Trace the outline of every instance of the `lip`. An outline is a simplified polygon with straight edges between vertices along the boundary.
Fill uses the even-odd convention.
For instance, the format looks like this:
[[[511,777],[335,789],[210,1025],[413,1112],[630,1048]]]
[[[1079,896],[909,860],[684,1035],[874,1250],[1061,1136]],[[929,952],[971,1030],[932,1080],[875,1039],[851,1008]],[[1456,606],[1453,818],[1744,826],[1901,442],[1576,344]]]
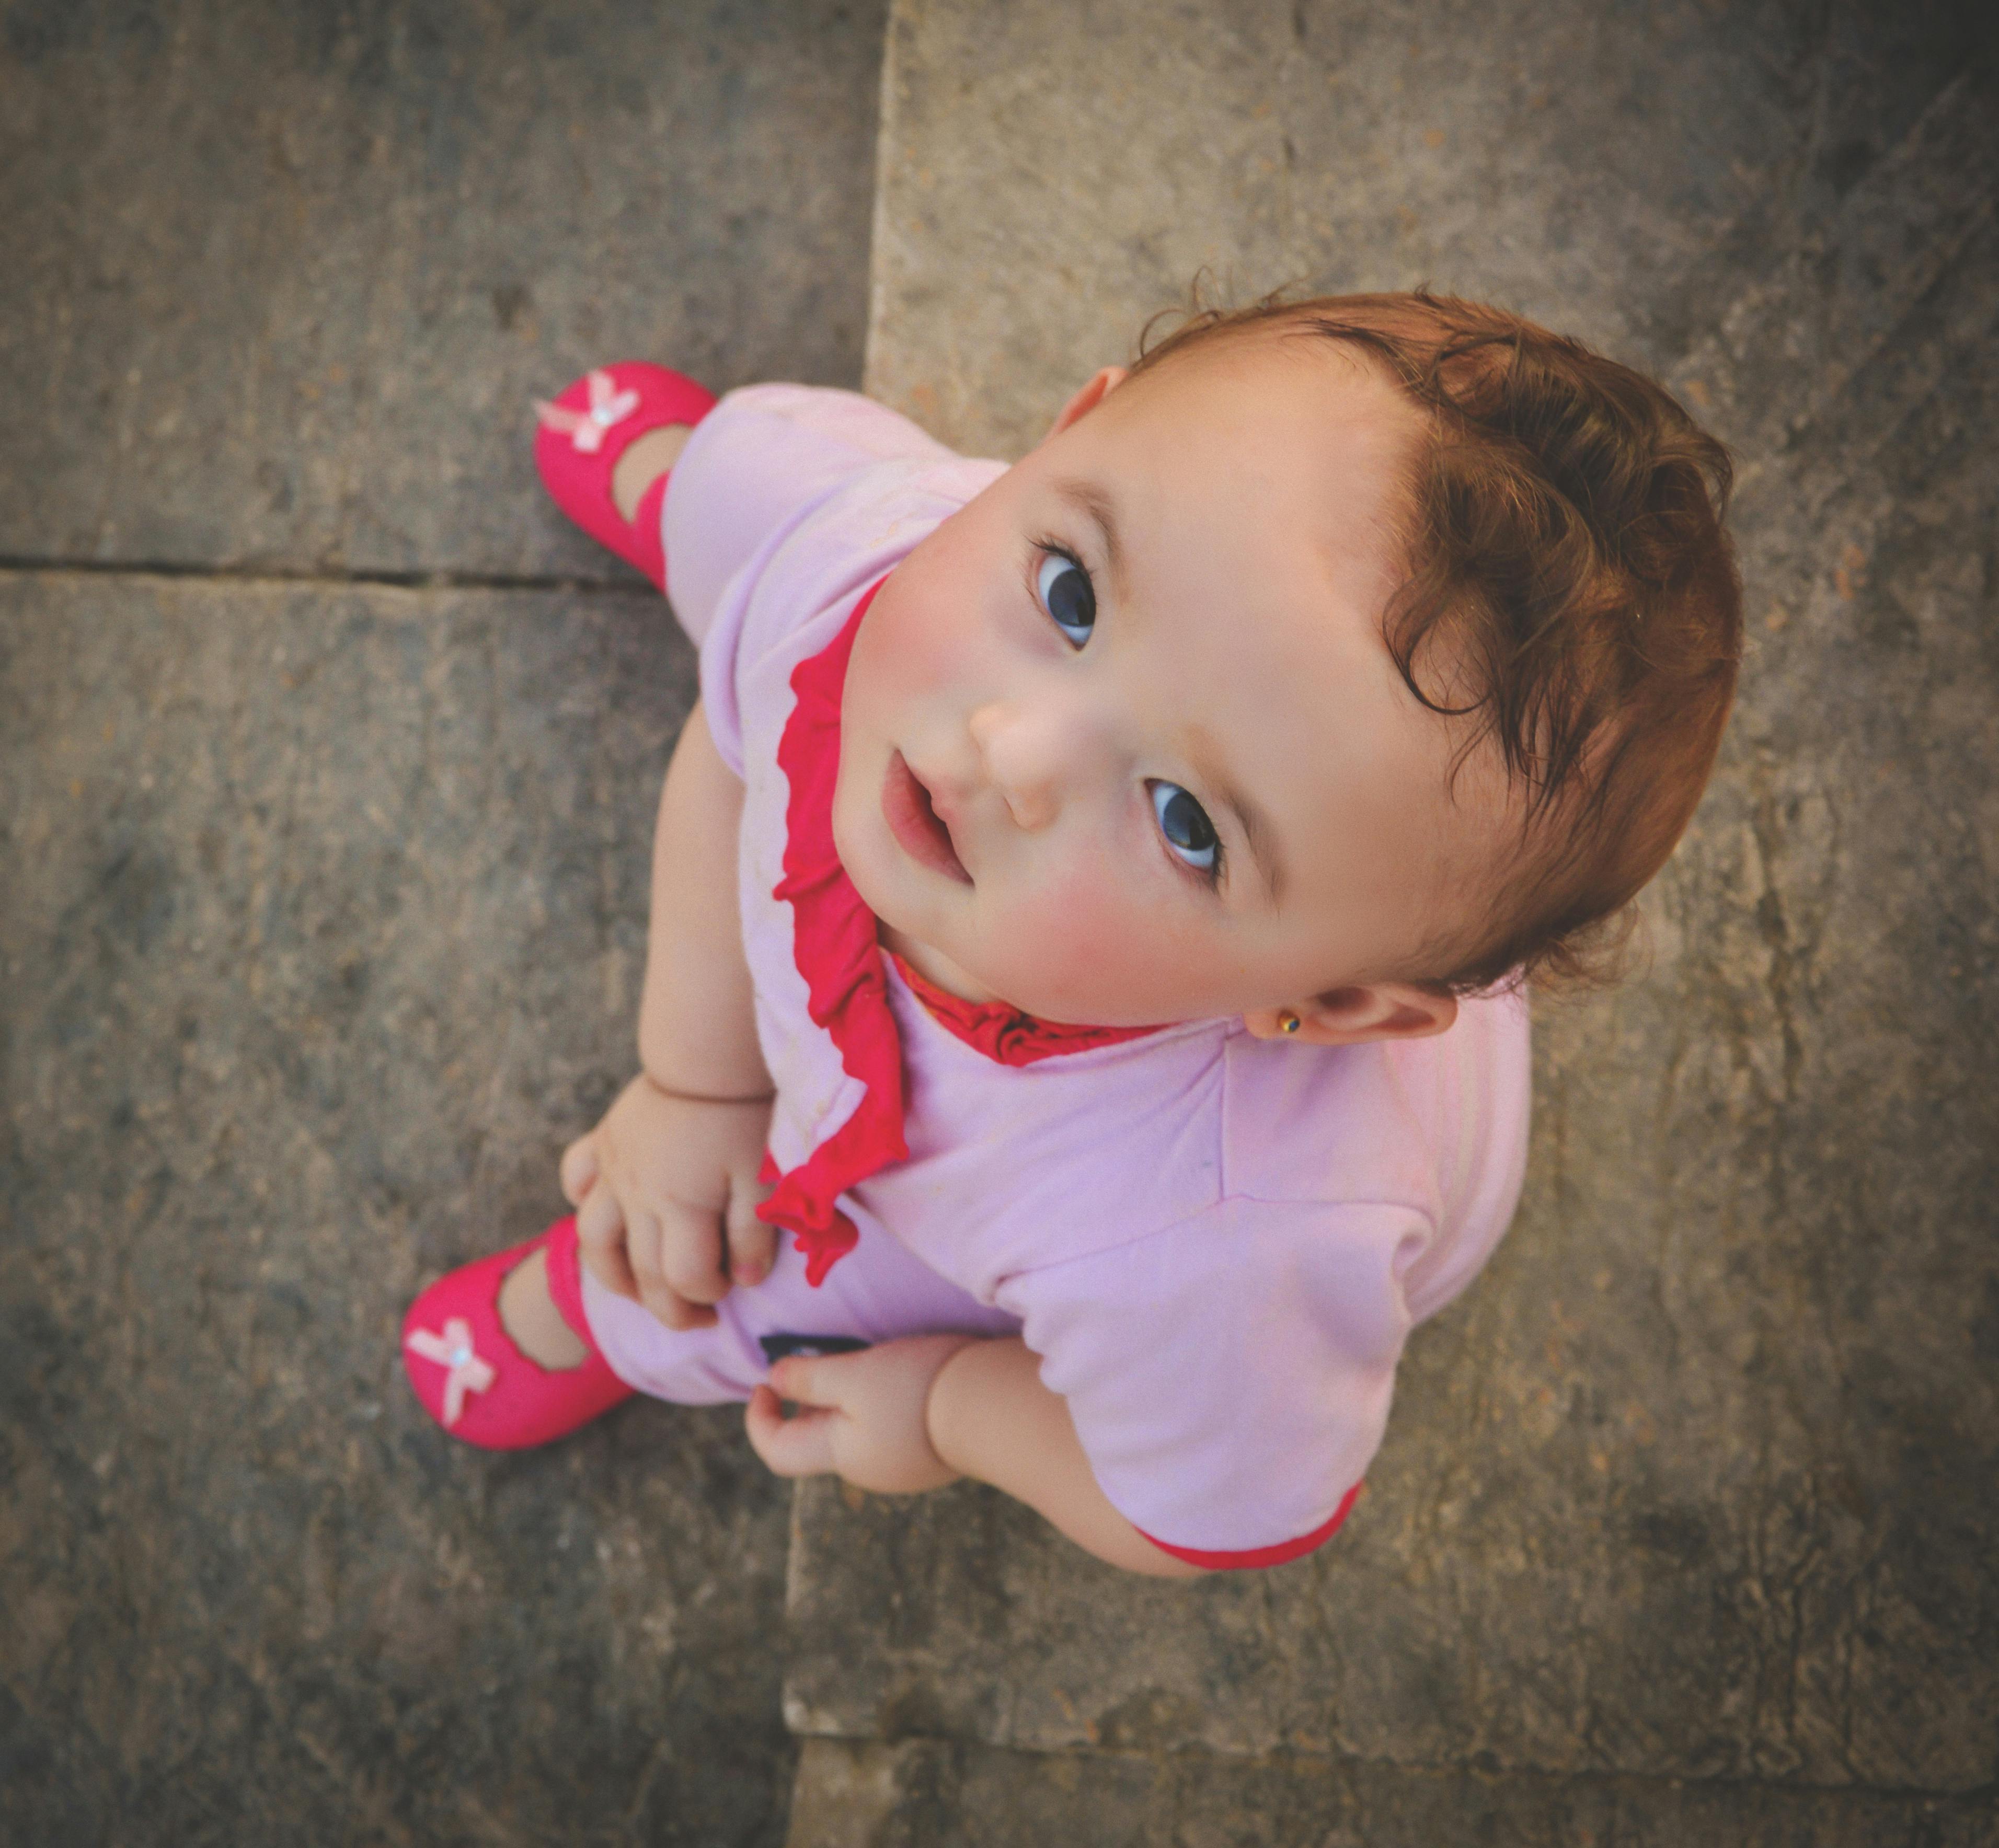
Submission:
[[[966,886],[974,883],[959,857],[947,824],[934,809],[930,791],[909,768],[899,749],[892,751],[883,785],[881,805],[884,819],[899,843],[913,860],[931,870]]]

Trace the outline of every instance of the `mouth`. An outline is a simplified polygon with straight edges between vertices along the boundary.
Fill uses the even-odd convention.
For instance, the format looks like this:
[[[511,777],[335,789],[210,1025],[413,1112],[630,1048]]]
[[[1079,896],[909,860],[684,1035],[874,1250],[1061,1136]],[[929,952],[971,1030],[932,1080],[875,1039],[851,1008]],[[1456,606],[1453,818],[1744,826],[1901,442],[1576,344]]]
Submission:
[[[930,869],[967,886],[974,883],[957,853],[949,829],[934,808],[930,792],[909,768],[899,750],[892,751],[883,787],[881,810],[890,831],[909,857]]]

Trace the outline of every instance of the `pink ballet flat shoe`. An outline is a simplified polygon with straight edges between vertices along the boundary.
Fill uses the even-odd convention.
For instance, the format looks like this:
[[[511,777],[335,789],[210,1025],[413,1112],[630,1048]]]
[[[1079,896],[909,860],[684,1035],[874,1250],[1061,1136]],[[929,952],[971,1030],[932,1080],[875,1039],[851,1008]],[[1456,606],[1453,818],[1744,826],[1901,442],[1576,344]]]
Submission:
[[[680,373],[647,362],[627,362],[591,370],[550,402],[537,401],[536,464],[543,483],[556,504],[576,524],[664,590],[667,577],[660,521],[667,475],[650,484],[629,522],[619,514],[611,491],[612,474],[618,459],[635,439],[652,430],[674,424],[695,425],[717,400],[713,394]]]
[[[632,1390],[613,1373],[589,1334],[582,1309],[575,1219],[571,1215],[531,1241],[451,1271],[419,1295],[405,1317],[402,1340],[404,1363],[414,1390],[426,1410],[450,1434],[482,1448],[503,1450],[531,1448],[568,1434],[632,1395]],[[521,1351],[505,1331],[497,1306],[501,1286],[515,1266],[545,1245],[550,1293],[560,1313],[591,1350],[582,1365],[570,1369],[548,1369]]]

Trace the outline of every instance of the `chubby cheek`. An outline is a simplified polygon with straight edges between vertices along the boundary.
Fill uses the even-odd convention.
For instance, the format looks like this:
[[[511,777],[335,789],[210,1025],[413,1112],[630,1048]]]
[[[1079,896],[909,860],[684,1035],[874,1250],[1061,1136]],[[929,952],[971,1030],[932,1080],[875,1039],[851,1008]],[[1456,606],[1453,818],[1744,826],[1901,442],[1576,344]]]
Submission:
[[[1138,889],[1145,882],[1107,877],[1100,860],[1074,865],[1038,887],[1031,898],[1006,908],[988,936],[996,957],[1006,966],[992,968],[989,985],[1031,1012],[1047,1019],[1081,1024],[1123,1026],[1154,1025],[1182,1016],[1187,988],[1187,946],[1171,929],[1162,929],[1158,894]]]
[[[857,641],[849,670],[846,701],[878,721],[911,704],[934,695],[948,682],[954,647],[948,620],[923,621],[920,611],[885,611],[880,621],[871,613]]]
[[[878,718],[892,715],[896,708],[942,697],[961,678],[976,653],[981,626],[978,600],[986,576],[967,566],[954,570],[952,550],[936,545],[950,523],[897,568],[878,594],[863,623],[850,662],[847,699]]]

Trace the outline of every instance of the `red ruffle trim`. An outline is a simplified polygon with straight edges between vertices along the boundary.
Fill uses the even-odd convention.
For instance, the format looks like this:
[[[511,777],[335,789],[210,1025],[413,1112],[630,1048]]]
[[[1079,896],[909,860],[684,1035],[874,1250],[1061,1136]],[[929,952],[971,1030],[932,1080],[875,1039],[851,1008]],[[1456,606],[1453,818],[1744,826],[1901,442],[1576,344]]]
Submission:
[[[1138,1530],[1149,1542],[1179,1559],[1209,1569],[1239,1569],[1265,1568],[1289,1562],[1323,1545],[1338,1530],[1365,1489],[1364,1483],[1356,1483],[1342,1499],[1331,1518],[1323,1525],[1297,1538],[1263,1548],[1235,1551],[1213,1551],[1179,1547]]]
[[[842,690],[855,634],[883,579],[864,593],[839,635],[826,649],[796,666],[790,680],[795,701],[776,754],[788,785],[783,875],[772,895],[794,907],[794,961],[808,985],[809,1017],[832,1036],[846,1072],[864,1086],[862,1100],[848,1120],[799,1166],[782,1175],[767,1153],[760,1179],[777,1184],[758,1216],[792,1232],[805,1261],[808,1284],[820,1286],[833,1264],[857,1242],[857,1229],[836,1204],[842,1192],[908,1154],[902,1130],[905,1102],[900,1039],[888,998],[887,978],[875,917],[845,873],[834,846],[831,810],[839,767]],[[1142,1036],[1158,1028],[1108,1028],[1045,1023],[1003,1004],[974,1004],[950,995],[901,964],[913,991],[947,1029],[996,1061],[1013,1066]]]
[[[778,746],[778,762],[788,779],[787,838],[781,877],[772,895],[794,907],[794,960],[808,984],[809,1017],[831,1034],[847,1074],[864,1085],[863,1097],[851,1116],[799,1166],[783,1175],[757,1215],[792,1232],[805,1261],[808,1284],[820,1286],[833,1263],[857,1243],[857,1230],[836,1203],[847,1188],[906,1156],[900,1041],[889,1006],[875,919],[844,871],[834,846],[831,810],[838,769],[841,693],[855,633],[881,580],[861,597],[847,623],[830,646],[797,665],[790,680],[795,703]]]
[[[928,981],[902,958],[890,952],[896,967],[927,1012],[954,1036],[996,1062],[1011,1067],[1024,1067],[1052,1056],[1081,1052],[1150,1035],[1161,1030],[1157,1026],[1121,1028],[1065,1024],[1044,1021],[1003,1002],[973,1002],[954,995]]]

